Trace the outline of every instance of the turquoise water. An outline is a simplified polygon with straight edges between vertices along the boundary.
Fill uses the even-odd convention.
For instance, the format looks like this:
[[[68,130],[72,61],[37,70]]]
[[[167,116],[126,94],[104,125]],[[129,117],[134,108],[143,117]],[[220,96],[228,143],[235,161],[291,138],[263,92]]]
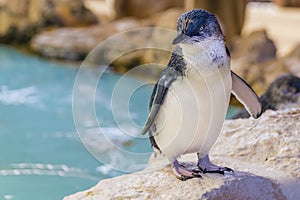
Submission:
[[[0,46],[0,153],[0,199],[32,200],[37,199],[49,200],[60,199],[64,196],[79,191],[84,190],[96,184],[99,180],[123,173],[104,166],[87,151],[79,138],[74,124],[72,110],[72,93],[74,81],[78,67],[48,62],[42,59],[22,53],[6,46]],[[139,145],[143,151],[151,150],[148,141],[142,140],[128,143],[127,138],[123,141],[116,130],[110,108],[102,104],[109,101],[112,89],[119,76],[114,74],[104,74],[102,82],[97,89],[98,96],[102,96],[95,102],[97,109],[97,116],[101,116],[101,122],[106,123],[106,129],[110,129],[126,148],[136,150]],[[137,122],[141,124],[146,116],[146,109],[150,93],[152,87],[143,87],[132,101],[138,100],[140,106],[132,108],[136,116]],[[103,154],[113,157],[113,152],[108,151],[110,144],[103,143],[99,145],[103,150]],[[99,79],[93,75],[93,70],[86,70],[87,81],[91,79]],[[133,79],[127,79],[128,85],[137,85],[141,83]]]
[[[151,149],[147,138],[132,137],[123,133],[117,126],[123,127],[134,135],[138,134],[146,118],[148,110],[148,103],[152,87],[148,85],[141,86],[143,82],[127,77],[122,81],[120,91],[125,91],[129,88],[137,88],[126,102],[126,94],[119,92],[115,102],[116,112],[112,112],[111,98],[116,84],[120,80],[120,76],[112,73],[104,73],[95,91],[88,83],[98,81],[97,69],[86,69],[82,71],[83,80],[82,84],[85,92],[80,98],[85,104],[90,104],[87,96],[95,94],[95,114],[102,130],[106,135],[97,134],[97,125],[93,124],[87,119],[82,118],[87,130],[79,136],[75,127],[72,109],[72,95],[75,78],[79,67],[46,61],[40,58],[25,54],[9,47],[0,45],[0,189],[0,199],[27,200],[41,199],[46,200],[62,199],[66,195],[90,188],[102,179],[119,175],[128,172],[139,170],[146,166],[148,155]],[[85,107],[81,107],[79,111],[84,118]],[[129,110],[122,111],[124,101],[127,105]],[[143,153],[143,157],[129,156]],[[130,153],[124,156],[120,151]],[[83,144],[88,145],[88,151]],[[128,115],[131,120],[128,124]]]

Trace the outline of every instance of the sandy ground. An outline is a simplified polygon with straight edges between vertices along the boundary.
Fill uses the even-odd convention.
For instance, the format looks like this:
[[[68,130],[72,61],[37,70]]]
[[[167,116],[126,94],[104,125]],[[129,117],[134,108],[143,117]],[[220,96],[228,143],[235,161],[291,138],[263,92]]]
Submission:
[[[293,49],[295,45],[300,44],[300,8],[296,8],[278,7],[273,4],[269,3],[248,3],[245,24],[243,30],[243,34],[248,34],[254,30],[261,29],[266,29],[268,34],[270,38],[274,40],[278,50],[278,56],[282,56],[288,53]]]
[[[296,8],[278,7],[272,3],[249,3],[247,7],[246,19],[242,34],[246,35],[255,30],[260,29],[266,29],[268,34],[270,38],[274,40],[278,50],[278,56],[282,56],[286,54],[293,49],[296,44],[300,44],[300,8]],[[104,0],[85,0],[85,4],[98,16],[108,16],[108,18],[113,18],[114,14],[112,11],[112,2],[111,0],[106,1]]]

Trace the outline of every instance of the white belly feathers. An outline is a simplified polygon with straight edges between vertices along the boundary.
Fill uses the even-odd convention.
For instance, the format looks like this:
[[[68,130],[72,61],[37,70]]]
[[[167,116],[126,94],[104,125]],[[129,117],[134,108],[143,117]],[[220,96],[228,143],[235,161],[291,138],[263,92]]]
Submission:
[[[229,68],[223,67],[225,68],[216,69],[205,75],[197,73],[195,69],[191,69],[186,77],[176,80],[170,87],[164,103],[155,121],[156,130],[155,139],[163,154],[170,159],[175,158],[183,154],[199,152],[202,155],[206,155],[214,144],[220,133],[228,107],[231,90],[231,76]]]

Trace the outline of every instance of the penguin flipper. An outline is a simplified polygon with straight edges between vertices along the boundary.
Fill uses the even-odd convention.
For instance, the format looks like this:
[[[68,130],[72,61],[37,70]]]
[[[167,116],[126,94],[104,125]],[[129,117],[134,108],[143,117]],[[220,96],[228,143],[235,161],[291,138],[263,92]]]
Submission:
[[[143,135],[147,132],[148,132],[152,125],[160,109],[164,99],[168,90],[168,87],[166,87],[157,83],[154,88],[150,102],[150,112],[147,119],[146,123],[141,133]]]
[[[231,70],[232,82],[232,92],[238,100],[242,103],[249,114],[255,118],[258,118],[262,113],[262,105],[259,98],[252,88],[241,78],[236,74],[232,71]]]
[[[169,88],[172,83],[176,78],[178,74],[178,72],[172,68],[171,67],[167,67],[163,72],[159,80],[154,87],[151,97],[149,106],[150,110],[147,120],[143,129],[141,133],[143,135],[147,132],[148,132],[152,125],[162,105]]]

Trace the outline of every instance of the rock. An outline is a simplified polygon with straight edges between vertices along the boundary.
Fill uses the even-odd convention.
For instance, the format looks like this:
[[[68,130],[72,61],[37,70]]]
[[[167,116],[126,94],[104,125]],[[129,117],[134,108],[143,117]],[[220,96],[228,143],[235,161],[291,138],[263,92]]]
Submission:
[[[245,173],[239,173],[234,176],[227,176],[223,177],[215,175],[206,176],[202,179],[193,179],[183,182],[174,177],[175,176],[169,172],[172,169],[167,168],[153,172],[143,172],[130,175],[125,175],[115,178],[101,181],[97,186],[86,191],[64,198],[66,200],[100,199],[105,200],[114,199],[118,200],[125,199],[164,199],[169,200],[178,199],[285,199],[278,185],[273,184],[271,181],[262,177],[255,177]],[[258,191],[257,188],[261,188]]]
[[[48,31],[44,31],[34,36],[30,43],[31,49],[36,52],[43,56],[50,58],[54,58],[70,60],[76,60],[83,59],[87,54],[94,46],[98,42],[94,35],[98,33],[99,28],[96,26],[86,28],[62,28]]]
[[[137,20],[133,18],[125,18],[109,24],[98,25],[85,28],[62,28],[49,31],[44,31],[40,33],[33,37],[30,44],[32,49],[42,55],[49,58],[54,58],[72,60],[81,60],[94,48],[101,42],[113,35],[124,31],[132,29],[149,25],[148,21],[141,20]],[[122,45],[124,41],[127,42],[132,40],[131,44],[138,45],[138,42],[142,36],[137,35],[131,36],[127,34],[123,34],[126,36],[121,42],[119,38],[115,36],[116,40],[114,45],[104,47],[107,49],[105,57],[99,57],[99,59],[102,58],[106,60],[111,60],[112,52],[116,54],[124,48],[128,48],[128,46]],[[146,41],[146,38],[143,39]]]
[[[300,7],[300,1],[298,0],[274,0],[275,4],[279,6],[291,6]]]
[[[267,89],[272,82],[279,76],[283,74],[288,73],[300,77],[300,45],[296,46],[294,50],[292,50],[290,54],[282,58],[276,58],[276,48],[273,41],[269,39],[264,31],[258,31],[245,38],[239,39],[231,45],[232,53],[232,68],[235,72],[249,83],[259,95],[262,95]]]
[[[145,18],[169,8],[174,7],[183,7],[184,2],[181,0],[159,0],[161,1],[153,0],[115,0],[113,5],[116,15],[117,19],[118,18],[126,16],[131,16],[139,18]]]
[[[287,56],[282,59],[282,61],[289,72],[295,75],[296,76],[300,77],[300,44],[296,45],[295,49],[290,52]]]
[[[46,0],[46,1],[43,6],[47,5],[47,7],[45,8],[41,7],[43,12],[42,15],[44,18],[44,23],[46,23],[46,25],[50,25],[69,26],[67,27],[74,26],[82,26],[91,25],[97,23],[97,17],[85,7],[84,2],[84,0]]]
[[[229,120],[225,122],[222,133],[210,153],[212,161],[217,164],[233,168],[236,172],[223,175],[215,174],[204,174],[202,179],[190,179],[186,181],[179,181],[172,173],[170,167],[158,164],[154,164],[141,172],[121,176],[110,179],[102,180],[95,186],[90,189],[64,198],[64,200],[103,199],[263,199],[285,199],[292,200],[300,198],[300,158],[299,153],[300,139],[300,109],[289,109],[291,110],[272,111],[268,111],[262,115],[259,119],[247,119]],[[181,159],[186,162],[189,161],[191,165],[195,165],[195,155],[186,155]]]
[[[276,47],[274,43],[268,36],[265,30],[261,30],[253,32],[251,34],[245,37],[236,38],[230,45],[231,55],[235,62],[238,62],[242,64],[246,63],[249,64],[254,64],[261,63],[272,60],[276,59],[276,51],[277,51]]]
[[[241,170],[249,172],[269,178],[278,183],[287,181],[288,178],[292,182],[294,181],[298,189],[300,189],[300,153],[299,149],[300,145],[300,108],[293,108],[292,109],[273,111],[269,110],[264,113],[260,118],[256,120],[252,118],[246,119],[229,120],[224,123],[223,132],[211,153],[212,157],[222,159],[224,163],[227,159],[226,156],[231,158],[231,160],[238,160],[242,162],[232,162],[231,167],[237,170]],[[293,191],[297,194],[300,195],[299,191]],[[260,172],[260,168],[264,169]]]
[[[276,80],[272,82],[266,92],[261,96],[260,95],[260,100],[262,104],[262,112],[266,112],[264,111],[269,109],[273,110],[286,109],[290,108],[299,107],[300,109],[300,78],[291,74],[285,74],[280,76],[276,79]],[[239,112],[230,119],[243,118],[249,118],[250,116],[248,112],[247,112],[245,108],[244,108],[239,111],[241,112]]]
[[[86,9],[82,0],[11,0],[9,1],[0,1],[0,42],[9,43],[25,43],[29,41],[34,34],[43,28],[55,25],[56,26],[74,26],[95,24],[97,21],[96,16]]]
[[[274,43],[268,36],[265,30],[260,30],[254,32],[247,36],[243,37],[237,38],[231,43],[229,47],[231,51],[232,63],[232,69],[240,76],[250,84],[253,88],[259,95],[263,94],[271,83],[273,81],[279,76],[284,73],[289,73],[289,71],[283,63],[276,57],[276,53],[277,49]]]
[[[155,31],[154,31],[152,36],[151,38],[152,42],[160,46],[162,48],[158,49],[152,49],[148,51],[144,55],[143,59],[143,63],[157,63],[165,66],[167,65],[171,55],[173,48],[174,50],[174,45],[172,45],[172,41],[175,36],[176,36],[177,32],[176,33],[177,21],[178,17],[185,11],[181,8],[172,8],[153,16],[154,26],[160,28]]]

